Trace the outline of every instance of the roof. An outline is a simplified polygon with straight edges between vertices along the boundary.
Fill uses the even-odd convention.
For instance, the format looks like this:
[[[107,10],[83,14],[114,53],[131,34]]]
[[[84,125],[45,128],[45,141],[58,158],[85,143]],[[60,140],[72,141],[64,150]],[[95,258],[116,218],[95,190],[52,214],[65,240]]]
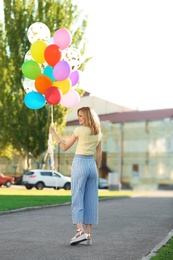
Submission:
[[[138,111],[132,111],[122,112],[118,112],[107,114],[103,114],[99,115],[100,121],[109,121],[113,123],[122,123],[131,122],[154,121],[158,121],[162,120],[166,118],[172,118],[173,120],[173,109],[159,109],[161,110],[156,110]],[[67,122],[67,126],[73,125],[77,125],[78,124],[78,120],[75,120]]]
[[[86,95],[82,97],[78,105],[71,109],[70,113],[67,114],[66,118],[67,122],[72,121],[77,119],[77,110],[82,107],[88,106],[93,107],[96,113],[99,114],[108,114],[118,112],[133,111],[133,110],[126,107],[122,106],[116,104],[102,99],[95,96],[87,95]]]

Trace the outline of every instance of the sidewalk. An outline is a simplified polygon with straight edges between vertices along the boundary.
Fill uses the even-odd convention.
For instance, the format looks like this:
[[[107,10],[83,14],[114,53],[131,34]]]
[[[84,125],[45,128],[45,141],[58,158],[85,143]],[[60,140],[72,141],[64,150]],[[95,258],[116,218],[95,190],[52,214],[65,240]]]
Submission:
[[[140,260],[151,260],[149,259],[153,256],[156,256],[158,250],[168,242],[173,236],[173,229],[172,229],[165,238],[152,249],[146,256],[142,257],[142,259]],[[173,192],[171,191],[148,191],[146,192],[145,190],[145,197],[158,197],[156,198],[163,197],[172,197],[173,199]],[[140,194],[136,195],[139,196],[139,195]]]
[[[78,245],[76,246],[70,246],[70,238],[75,234],[75,227],[71,223],[71,211],[70,204],[64,205],[17,212],[13,214],[0,215],[0,227],[1,241],[0,246],[1,256],[1,260],[85,260],[146,260],[147,255],[163,241],[173,229],[173,192],[162,192],[147,192],[138,196],[136,195],[132,198],[107,199],[99,201],[99,217],[100,215],[99,225],[93,227],[92,233],[93,241],[93,246]]]

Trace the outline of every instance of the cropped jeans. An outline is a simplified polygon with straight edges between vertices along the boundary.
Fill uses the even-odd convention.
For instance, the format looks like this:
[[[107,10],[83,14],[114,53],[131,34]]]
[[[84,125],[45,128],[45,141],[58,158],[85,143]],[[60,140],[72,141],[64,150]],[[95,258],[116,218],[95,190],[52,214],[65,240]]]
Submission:
[[[81,223],[84,224],[98,224],[98,172],[94,156],[76,155],[75,156],[72,165],[71,185],[72,199],[71,209],[72,211],[72,223],[75,224]]]

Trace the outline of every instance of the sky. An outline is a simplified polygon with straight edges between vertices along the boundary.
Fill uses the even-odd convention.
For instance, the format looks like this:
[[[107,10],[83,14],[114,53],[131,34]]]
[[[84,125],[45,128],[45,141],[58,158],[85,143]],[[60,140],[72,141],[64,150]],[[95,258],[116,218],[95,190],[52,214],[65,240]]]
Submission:
[[[173,9],[173,1],[165,0],[120,0],[116,1],[108,0],[104,1],[100,0],[79,0],[85,12],[89,14],[87,35],[88,41],[88,50],[93,59],[88,64],[81,78],[81,87],[94,95],[112,102],[116,104],[129,107],[133,109],[144,110],[162,109],[173,108],[173,17],[172,13]]]
[[[173,9],[173,0],[105,0],[73,0],[78,2],[79,8],[88,15],[88,24],[86,36],[87,42],[87,56],[92,56],[92,60],[88,62],[84,72],[81,73],[80,82],[80,87],[93,95],[114,103],[118,105],[125,106],[133,109],[144,110],[162,109],[173,108],[173,17],[172,13]],[[0,10],[2,11],[1,5]]]

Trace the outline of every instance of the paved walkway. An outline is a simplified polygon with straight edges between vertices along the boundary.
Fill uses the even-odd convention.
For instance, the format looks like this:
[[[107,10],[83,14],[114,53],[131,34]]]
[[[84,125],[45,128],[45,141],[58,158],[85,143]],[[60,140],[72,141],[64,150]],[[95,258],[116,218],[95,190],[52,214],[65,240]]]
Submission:
[[[138,196],[131,198],[107,199],[99,202],[99,214],[100,218],[99,225],[93,227],[92,235],[93,237],[93,246],[87,246],[83,245],[71,246],[69,243],[70,239],[74,234],[75,228],[71,223],[71,212],[70,203],[63,206],[56,206],[44,208],[38,208],[33,210],[19,211],[12,214],[6,214],[0,215],[0,234],[1,238],[0,247],[0,259],[3,260],[136,260],[147,259],[146,256],[158,245],[164,241],[173,229],[173,192],[148,192],[144,195]]]

